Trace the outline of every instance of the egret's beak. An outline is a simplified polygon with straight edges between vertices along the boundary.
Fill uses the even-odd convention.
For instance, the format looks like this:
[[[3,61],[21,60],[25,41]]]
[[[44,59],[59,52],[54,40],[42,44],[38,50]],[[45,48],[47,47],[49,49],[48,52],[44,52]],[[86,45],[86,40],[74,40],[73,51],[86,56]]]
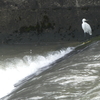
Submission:
[[[87,18],[86,21],[88,21]]]

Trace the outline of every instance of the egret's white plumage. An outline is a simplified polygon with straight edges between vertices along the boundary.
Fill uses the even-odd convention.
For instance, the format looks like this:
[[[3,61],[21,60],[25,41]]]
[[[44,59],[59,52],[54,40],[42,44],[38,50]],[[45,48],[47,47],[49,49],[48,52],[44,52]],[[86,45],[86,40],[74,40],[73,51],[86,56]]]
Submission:
[[[85,21],[88,21],[84,18],[83,20],[82,18],[82,28],[84,32],[85,33],[89,33],[87,34],[92,35],[92,30],[90,25]]]

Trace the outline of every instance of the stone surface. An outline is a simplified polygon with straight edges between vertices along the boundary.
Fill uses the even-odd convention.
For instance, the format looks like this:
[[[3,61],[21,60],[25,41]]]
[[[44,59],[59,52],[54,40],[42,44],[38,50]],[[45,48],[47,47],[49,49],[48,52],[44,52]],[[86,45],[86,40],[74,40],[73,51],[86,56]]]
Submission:
[[[90,37],[87,33],[87,35],[85,38],[84,35],[83,31],[81,27],[81,23],[82,18],[85,18],[89,20],[88,22],[91,26],[93,30],[93,36],[96,36],[100,34],[99,31],[100,33],[100,0],[55,0],[0,0],[0,43],[25,43],[44,42],[51,42],[70,41],[81,41]]]

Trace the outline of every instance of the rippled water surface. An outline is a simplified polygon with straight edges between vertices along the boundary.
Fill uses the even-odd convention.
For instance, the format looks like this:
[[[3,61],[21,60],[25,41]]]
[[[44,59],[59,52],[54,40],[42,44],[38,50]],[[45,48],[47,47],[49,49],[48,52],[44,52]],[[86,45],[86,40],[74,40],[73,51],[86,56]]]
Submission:
[[[34,52],[34,50],[32,46],[27,49],[24,48],[24,52],[22,49],[17,52],[17,54],[11,55],[13,56],[7,59],[3,58],[4,60],[1,59],[0,66],[0,70],[3,77],[5,79],[4,84],[1,82],[3,87],[1,88],[5,95],[4,87],[5,88],[10,91],[12,87],[12,91],[13,92],[2,100],[100,100],[100,42],[95,42],[88,46],[89,47],[80,52],[69,57],[69,58],[63,56],[74,50],[74,47],[70,47],[65,45],[56,45],[36,47]],[[33,73],[39,73],[29,79],[28,78],[30,77],[25,77]],[[58,59],[62,59],[62,60],[55,62]],[[7,81],[11,81],[8,84]],[[47,70],[42,70],[45,68]],[[14,85],[17,87],[13,87]],[[10,85],[10,89],[8,88]],[[6,83],[7,85],[7,87],[6,88]],[[11,73],[10,75],[8,74]]]

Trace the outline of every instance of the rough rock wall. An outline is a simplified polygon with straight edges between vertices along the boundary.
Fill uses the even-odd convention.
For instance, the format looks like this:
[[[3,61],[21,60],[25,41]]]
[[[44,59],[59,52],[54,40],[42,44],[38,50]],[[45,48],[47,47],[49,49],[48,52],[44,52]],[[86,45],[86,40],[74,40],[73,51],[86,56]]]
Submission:
[[[86,18],[90,21],[87,22],[92,25],[91,26],[93,30],[93,36],[99,35],[100,29],[100,0],[1,0],[0,3],[0,43],[27,43],[40,42],[65,41],[78,41],[83,40],[90,37],[89,36],[87,33],[87,37],[84,37],[84,34],[82,29],[81,28],[81,23],[82,18]]]

